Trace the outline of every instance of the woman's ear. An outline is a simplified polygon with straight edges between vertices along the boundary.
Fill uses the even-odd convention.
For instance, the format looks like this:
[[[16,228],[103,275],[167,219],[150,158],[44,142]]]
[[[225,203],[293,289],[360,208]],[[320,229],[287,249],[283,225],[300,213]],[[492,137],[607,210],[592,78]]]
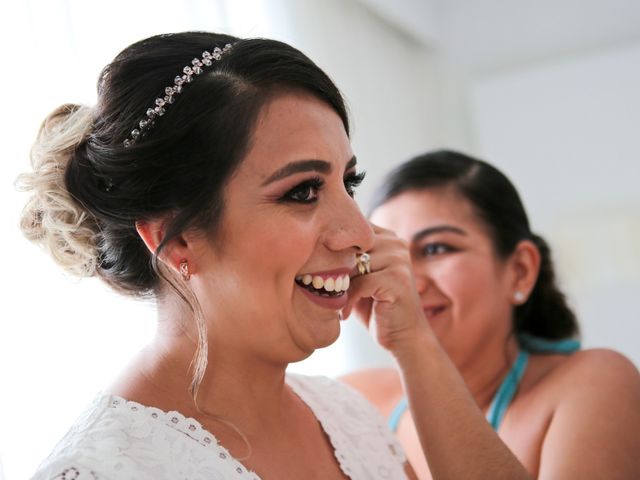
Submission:
[[[510,258],[511,267],[513,272],[512,297],[512,303],[516,305],[520,305],[526,302],[537,281],[540,267],[541,255],[536,245],[531,240],[522,240],[517,244],[515,249]]]
[[[186,281],[190,275],[194,273],[195,264],[192,260],[193,254],[184,236],[181,234],[174,237],[165,245],[160,253],[158,258],[167,265],[180,274]],[[161,219],[157,220],[143,220],[137,221],[135,225],[138,234],[152,254],[156,253],[166,235],[167,223],[167,219]]]

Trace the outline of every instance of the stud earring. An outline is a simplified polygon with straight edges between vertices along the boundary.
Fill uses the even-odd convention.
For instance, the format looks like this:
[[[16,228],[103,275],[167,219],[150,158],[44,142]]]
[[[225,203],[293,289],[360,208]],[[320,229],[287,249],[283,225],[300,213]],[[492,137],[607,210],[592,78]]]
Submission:
[[[180,261],[179,268],[180,273],[184,281],[188,281],[189,280],[191,275],[189,271],[189,269],[188,260],[184,259]]]
[[[525,295],[524,293],[520,291],[516,291],[513,296],[515,302],[518,304],[524,303],[525,299]]]

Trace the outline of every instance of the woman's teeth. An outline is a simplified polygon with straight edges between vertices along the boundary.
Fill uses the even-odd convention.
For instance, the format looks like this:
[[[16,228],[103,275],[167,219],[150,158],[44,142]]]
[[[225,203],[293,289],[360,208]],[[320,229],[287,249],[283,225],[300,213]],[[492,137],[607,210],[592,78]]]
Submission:
[[[296,282],[300,285],[305,287],[309,290],[315,293],[337,295],[348,290],[350,283],[350,278],[348,274],[340,276],[323,278],[320,276],[313,276],[309,274],[304,274],[306,275],[296,277]],[[322,292],[315,292],[319,290]]]

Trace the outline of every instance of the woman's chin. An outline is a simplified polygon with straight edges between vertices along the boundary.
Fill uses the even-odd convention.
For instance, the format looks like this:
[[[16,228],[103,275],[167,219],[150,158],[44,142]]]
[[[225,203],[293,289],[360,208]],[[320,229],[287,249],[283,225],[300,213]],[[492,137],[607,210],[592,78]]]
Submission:
[[[317,325],[309,334],[303,342],[297,342],[303,356],[298,361],[308,358],[315,350],[324,348],[329,346],[336,342],[340,334],[340,322],[336,314],[336,319],[327,321],[321,325]]]

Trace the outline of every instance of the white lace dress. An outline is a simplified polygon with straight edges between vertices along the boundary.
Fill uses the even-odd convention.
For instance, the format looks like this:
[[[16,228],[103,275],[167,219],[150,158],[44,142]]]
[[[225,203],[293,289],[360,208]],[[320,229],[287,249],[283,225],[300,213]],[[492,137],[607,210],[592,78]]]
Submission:
[[[258,474],[248,470],[238,461],[207,431],[195,420],[174,411],[168,412],[129,401],[117,396],[103,394],[98,396],[41,465],[33,478],[35,480],[219,480],[224,479],[259,480]],[[342,471],[353,480],[380,479],[405,479],[404,468],[405,459],[402,449],[377,412],[359,393],[336,381],[325,377],[309,377],[288,374],[287,384],[311,409],[329,438]]]

